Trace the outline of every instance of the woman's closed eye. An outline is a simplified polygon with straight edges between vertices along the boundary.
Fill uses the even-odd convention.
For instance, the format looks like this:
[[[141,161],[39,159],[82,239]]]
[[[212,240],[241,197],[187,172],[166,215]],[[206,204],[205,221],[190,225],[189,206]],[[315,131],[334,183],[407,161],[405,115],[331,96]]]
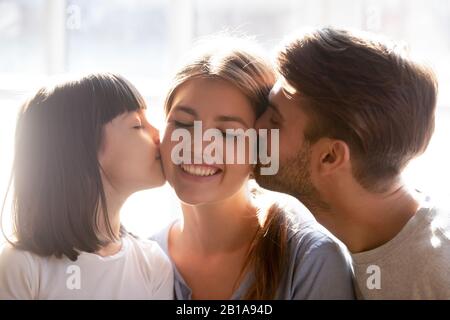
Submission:
[[[193,127],[193,123],[177,121],[178,120],[173,120],[173,125],[174,123],[175,127],[180,128],[188,128]]]
[[[226,138],[235,138],[241,136],[242,134],[238,132],[237,133],[235,129],[231,129],[226,130],[222,130],[220,131],[223,137]]]

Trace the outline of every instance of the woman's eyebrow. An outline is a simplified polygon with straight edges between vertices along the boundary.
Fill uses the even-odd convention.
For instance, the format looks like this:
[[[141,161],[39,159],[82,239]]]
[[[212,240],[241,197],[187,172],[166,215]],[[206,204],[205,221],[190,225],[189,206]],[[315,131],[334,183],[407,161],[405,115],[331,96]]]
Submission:
[[[247,128],[251,127],[240,117],[226,115],[222,115],[215,118],[215,121],[226,122],[237,122],[243,125]],[[178,106],[174,107],[173,112],[180,111],[196,117],[198,116],[198,114],[193,108],[186,106],[180,105],[176,105]]]
[[[188,114],[193,116],[197,116],[197,112],[192,108],[187,106],[180,105],[178,105],[173,108],[173,112],[180,111],[180,112],[184,112]]]
[[[237,122],[243,125],[247,128],[251,127],[247,124],[245,122],[242,118],[235,116],[231,116],[223,115],[215,118],[216,121],[225,122]]]

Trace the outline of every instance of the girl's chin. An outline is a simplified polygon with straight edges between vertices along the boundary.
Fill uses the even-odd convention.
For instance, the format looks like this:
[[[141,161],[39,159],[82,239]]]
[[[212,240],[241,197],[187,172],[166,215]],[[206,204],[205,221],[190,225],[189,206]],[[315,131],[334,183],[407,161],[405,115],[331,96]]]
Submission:
[[[151,189],[163,186],[166,182],[166,179],[162,172],[160,174],[156,175],[152,175],[146,178],[140,185],[137,191],[139,191]]]
[[[161,179],[161,180],[156,181],[152,183],[152,185],[148,188],[155,188],[160,187],[164,185],[166,181],[165,179]]]

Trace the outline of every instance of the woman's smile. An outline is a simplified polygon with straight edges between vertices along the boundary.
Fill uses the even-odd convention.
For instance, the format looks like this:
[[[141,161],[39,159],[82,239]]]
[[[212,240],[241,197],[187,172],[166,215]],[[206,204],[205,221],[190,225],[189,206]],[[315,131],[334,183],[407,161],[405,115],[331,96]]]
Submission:
[[[216,166],[207,165],[203,164],[199,165],[195,164],[182,164],[177,167],[181,177],[188,180],[198,182],[209,182],[214,180],[218,180],[222,177],[223,173],[222,169]]]

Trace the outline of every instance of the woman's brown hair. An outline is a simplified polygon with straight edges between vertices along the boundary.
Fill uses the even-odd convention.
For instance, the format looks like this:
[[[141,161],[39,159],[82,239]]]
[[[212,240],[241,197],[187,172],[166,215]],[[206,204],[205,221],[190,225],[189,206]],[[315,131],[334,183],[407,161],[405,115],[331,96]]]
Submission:
[[[88,75],[79,79],[62,83],[52,87],[43,87],[21,107],[18,117],[15,138],[15,150],[12,174],[13,195],[12,200],[12,212],[15,241],[10,241],[16,248],[29,251],[42,256],[67,257],[75,262],[80,251],[94,252],[107,242],[118,237],[112,232],[107,212],[105,194],[101,176],[101,168],[97,156],[102,139],[103,126],[117,116],[126,112],[145,108],[144,100],[134,87],[124,78],[116,74],[103,73]],[[104,223],[107,229],[107,236],[99,233],[99,223]]]
[[[202,78],[223,80],[233,85],[243,93],[251,104],[257,117],[263,113],[268,103],[268,95],[275,81],[275,77],[272,66],[264,59],[262,55],[245,41],[227,38],[216,47],[213,40],[206,48],[202,47],[194,58],[178,71],[169,90],[165,104],[165,113],[169,113],[178,88],[185,83],[193,79]],[[244,295],[243,299],[275,299],[277,289],[287,262],[287,252],[286,248],[287,236],[287,222],[282,210],[274,206],[259,213],[262,217],[260,227],[251,246],[246,260],[242,268],[240,280],[247,271],[252,271],[255,280]]]

